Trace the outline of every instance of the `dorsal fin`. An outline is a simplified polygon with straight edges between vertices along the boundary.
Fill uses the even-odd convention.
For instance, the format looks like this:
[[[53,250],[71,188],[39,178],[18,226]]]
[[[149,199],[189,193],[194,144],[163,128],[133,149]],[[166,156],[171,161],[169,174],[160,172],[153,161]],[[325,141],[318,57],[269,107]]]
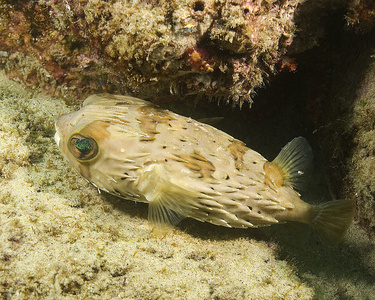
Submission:
[[[224,118],[225,117],[211,117],[207,118],[201,118],[196,120],[199,122],[204,123],[208,125],[212,125],[210,126],[216,125],[221,122]]]
[[[282,149],[276,158],[271,162],[266,162],[264,165],[264,169],[266,173],[266,182],[270,187],[275,188],[280,187],[284,185],[288,185],[299,191],[303,190],[310,178],[312,173],[312,169],[313,153],[311,148],[306,139],[302,137],[295,138],[285,146]]]

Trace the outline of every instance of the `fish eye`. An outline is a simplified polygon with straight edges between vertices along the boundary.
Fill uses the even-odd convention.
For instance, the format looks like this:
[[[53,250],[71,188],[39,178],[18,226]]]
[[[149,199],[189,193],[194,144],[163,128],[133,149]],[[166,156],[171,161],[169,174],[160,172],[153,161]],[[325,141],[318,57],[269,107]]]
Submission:
[[[69,150],[74,157],[80,160],[89,160],[95,157],[98,153],[98,146],[95,140],[89,137],[84,136],[79,134],[74,134],[70,137],[69,142]]]

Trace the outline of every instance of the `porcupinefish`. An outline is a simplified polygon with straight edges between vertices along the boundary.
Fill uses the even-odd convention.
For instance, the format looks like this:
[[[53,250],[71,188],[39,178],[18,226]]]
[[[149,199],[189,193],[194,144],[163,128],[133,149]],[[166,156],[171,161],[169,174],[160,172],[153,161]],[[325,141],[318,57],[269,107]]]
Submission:
[[[297,137],[287,144],[273,162],[268,162],[263,156],[247,147],[244,143],[211,126],[174,113],[146,101],[131,97],[106,94],[88,96],[79,111],[62,115],[57,119],[55,140],[64,155],[75,169],[98,189],[124,198],[149,203],[148,216],[151,228],[157,232],[163,231],[170,225],[174,225],[186,217],[228,227],[244,228],[264,226],[290,221],[294,221],[311,224],[324,243],[335,244],[343,238],[352,221],[356,202],[348,200],[333,201],[314,206],[302,201],[298,192],[305,182],[311,170],[313,154],[308,142],[303,137]]]

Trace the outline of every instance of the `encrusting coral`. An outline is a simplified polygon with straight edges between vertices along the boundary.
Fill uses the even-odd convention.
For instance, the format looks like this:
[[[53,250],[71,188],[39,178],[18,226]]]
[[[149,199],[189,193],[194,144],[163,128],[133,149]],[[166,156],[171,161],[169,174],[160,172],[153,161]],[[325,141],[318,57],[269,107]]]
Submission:
[[[66,95],[73,94],[77,95],[88,94],[101,89],[124,94],[134,94],[143,98],[176,94],[180,96],[193,95],[202,95],[224,99],[240,105],[245,101],[251,102],[251,96],[256,88],[263,85],[265,79],[276,70],[276,66],[292,42],[295,30],[294,15],[300,0],[273,1],[214,0],[152,1],[111,1],[89,0],[81,1],[71,0],[58,2],[47,0],[22,2],[1,0],[0,46],[2,63],[10,77],[19,79],[33,86],[43,86],[52,93]]]
[[[332,0],[326,1],[278,0],[196,0],[128,1],[78,0],[56,1],[50,0],[20,1],[0,0],[0,65],[11,78],[20,80],[33,87],[39,86],[55,95],[82,97],[101,90],[119,94],[130,94],[146,99],[175,96],[196,99],[201,97],[223,99],[234,104],[251,103],[254,92],[280,70],[296,71],[296,63],[285,69],[285,61],[292,61],[288,55],[302,52],[316,45],[323,33],[319,19],[329,11],[342,9],[347,12],[346,16],[348,23],[359,31],[371,28],[374,21],[374,10],[370,0]]]
[[[357,199],[357,218],[359,223],[371,237],[375,238],[375,204],[374,200],[375,192],[375,178],[374,174],[375,162],[374,158],[375,152],[375,106],[374,102],[375,96],[375,88],[374,32],[368,36],[363,36],[362,41],[358,41],[348,54],[349,58],[336,72],[340,72],[344,69],[351,71],[342,72],[343,76],[336,79],[330,102],[326,107],[326,113],[327,123],[323,131],[327,140],[326,144],[331,178],[340,197],[350,199]]]

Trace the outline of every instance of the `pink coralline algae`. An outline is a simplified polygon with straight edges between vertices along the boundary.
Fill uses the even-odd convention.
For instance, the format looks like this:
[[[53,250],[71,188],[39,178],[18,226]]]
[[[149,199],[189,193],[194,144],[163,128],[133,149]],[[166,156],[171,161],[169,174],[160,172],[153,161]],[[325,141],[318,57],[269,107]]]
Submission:
[[[205,48],[201,48],[194,47],[190,49],[189,48],[185,55],[186,57],[186,64],[196,71],[205,72],[213,72],[214,70],[214,59]]]

